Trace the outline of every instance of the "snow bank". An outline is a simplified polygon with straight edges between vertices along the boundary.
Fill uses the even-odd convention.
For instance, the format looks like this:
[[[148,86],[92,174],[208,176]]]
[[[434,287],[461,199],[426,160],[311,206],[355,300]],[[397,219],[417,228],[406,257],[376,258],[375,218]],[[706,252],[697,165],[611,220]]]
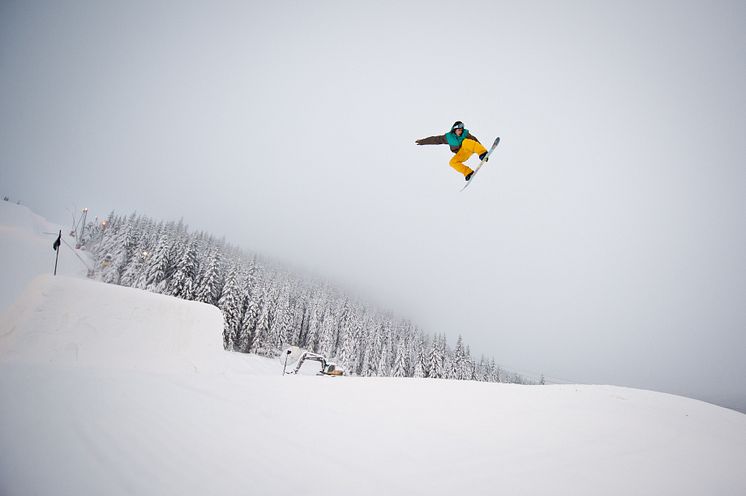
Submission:
[[[215,306],[186,301],[133,289],[86,280],[57,276],[44,275],[36,278],[0,321],[0,360],[30,363],[54,363],[106,369],[115,368],[130,370],[167,372],[220,368],[225,360],[222,341],[223,317]]]

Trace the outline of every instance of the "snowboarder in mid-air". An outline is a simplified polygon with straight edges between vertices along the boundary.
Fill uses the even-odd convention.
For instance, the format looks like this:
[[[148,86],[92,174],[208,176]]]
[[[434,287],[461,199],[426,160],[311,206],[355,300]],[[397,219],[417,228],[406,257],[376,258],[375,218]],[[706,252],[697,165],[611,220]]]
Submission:
[[[456,155],[449,161],[450,166],[464,175],[466,181],[470,180],[475,171],[463,163],[476,152],[481,161],[486,159],[489,151],[479,142],[479,140],[466,129],[462,121],[456,121],[453,125],[450,132],[445,134],[416,140],[416,145],[449,144],[451,151]]]

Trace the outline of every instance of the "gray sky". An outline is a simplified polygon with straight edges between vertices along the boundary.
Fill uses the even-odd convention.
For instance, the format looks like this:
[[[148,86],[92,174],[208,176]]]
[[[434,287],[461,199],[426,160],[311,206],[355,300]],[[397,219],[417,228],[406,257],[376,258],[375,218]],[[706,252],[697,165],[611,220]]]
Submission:
[[[356,286],[421,324],[428,332],[462,333],[475,354],[492,355],[509,368],[575,381],[647,387],[746,407],[746,220],[746,97],[746,5],[742,2],[428,2],[120,2],[0,2],[0,194],[15,197],[51,219],[67,221],[66,208],[86,206],[97,213],[138,211],[163,220],[179,219],[240,245]],[[485,143],[503,137],[494,157],[466,192],[458,193],[464,180],[447,165],[452,155],[446,146],[416,147],[413,140],[444,132],[458,119]]]

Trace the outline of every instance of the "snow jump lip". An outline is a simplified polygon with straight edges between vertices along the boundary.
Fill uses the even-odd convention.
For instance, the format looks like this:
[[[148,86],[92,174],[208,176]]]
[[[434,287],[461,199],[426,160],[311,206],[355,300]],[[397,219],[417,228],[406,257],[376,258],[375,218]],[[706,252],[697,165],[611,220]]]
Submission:
[[[134,289],[87,280],[60,276],[43,275],[33,279],[13,306],[7,309],[0,324],[0,360],[38,363],[170,372],[220,369],[227,355],[222,346],[222,315],[216,307]]]

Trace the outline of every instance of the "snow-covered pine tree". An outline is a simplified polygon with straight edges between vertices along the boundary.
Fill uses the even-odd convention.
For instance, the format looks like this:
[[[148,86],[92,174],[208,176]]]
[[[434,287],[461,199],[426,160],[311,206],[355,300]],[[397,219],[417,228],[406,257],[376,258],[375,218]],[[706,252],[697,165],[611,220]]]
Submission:
[[[482,382],[488,381],[488,365],[485,361],[485,356],[481,354],[479,363],[475,365],[475,376],[476,374],[475,380]]]
[[[413,377],[415,364],[417,358],[418,338],[418,329],[410,322],[408,322],[404,334],[402,335],[405,345],[406,375],[408,377]]]
[[[222,291],[223,277],[221,268],[220,253],[215,249],[209,252],[205,269],[200,276],[197,286],[194,292],[195,300],[213,305],[217,303]]]
[[[448,378],[448,372],[450,369],[450,365],[452,358],[452,354],[447,344],[447,339],[445,334],[442,333],[440,342],[439,357],[441,361],[439,367],[442,378]]]
[[[158,293],[164,293],[168,282],[167,280],[170,274],[172,263],[170,256],[173,241],[168,231],[164,229],[155,252],[150,260],[147,269],[145,289]]]
[[[405,341],[401,340],[398,346],[393,369],[392,374],[395,377],[407,377],[407,371],[406,356],[407,354]]]
[[[298,341],[299,333],[297,322],[297,316],[298,312],[290,294],[286,295],[285,311],[283,317],[282,327],[283,329],[283,335],[282,342],[288,345],[297,345]]]
[[[177,263],[175,272],[170,282],[170,286],[169,290],[171,295],[188,300],[194,300],[194,294],[195,281],[198,271],[198,264],[196,256],[196,250],[194,241],[189,241],[183,250]]]
[[[271,310],[270,307],[272,303],[269,292],[266,288],[262,294],[261,305],[258,320],[254,333],[251,345],[250,351],[263,356],[272,356],[272,348],[270,332],[270,322],[269,315]]]
[[[123,272],[128,263],[131,249],[130,245],[132,240],[130,234],[131,228],[129,224],[125,222],[117,222],[114,228],[107,230],[108,234],[104,248],[101,276],[101,281],[112,284],[119,284]],[[99,236],[104,236],[102,231]]]
[[[337,329],[336,323],[331,308],[326,308],[324,312],[321,328],[321,334],[319,340],[319,352],[327,357],[333,357],[336,355]]]
[[[239,330],[241,323],[241,306],[239,282],[237,275],[238,271],[236,267],[231,267],[228,271],[225,285],[217,306],[222,311],[224,319],[224,348],[227,350],[234,350],[238,341]]]
[[[237,341],[235,350],[241,352],[248,353],[255,328],[258,321],[260,306],[259,270],[256,264],[256,260],[253,260],[249,263],[241,290],[240,301],[241,299],[241,322],[238,329]]]
[[[461,380],[464,379],[464,365],[465,355],[462,337],[463,336],[459,335],[457,341],[456,347],[453,358],[450,363],[450,367],[448,371],[448,378]]]
[[[379,356],[378,362],[376,365],[375,376],[389,376],[388,355],[388,347],[385,342],[384,345],[381,349]]]
[[[303,291],[302,296],[297,299],[294,306],[292,326],[292,334],[289,343],[296,346],[301,346],[308,329],[308,301],[307,296]]]
[[[424,333],[418,330],[415,352],[415,364],[413,374],[414,378],[423,378],[428,377],[426,353],[426,343]]]
[[[359,318],[355,325],[355,332],[357,337],[355,353],[355,364],[354,366],[356,375],[364,375],[366,369],[365,358],[372,339],[371,334],[375,328],[373,322],[373,318],[371,314],[367,313],[364,318]]]
[[[140,260],[142,265],[132,286],[142,289],[148,289],[151,273],[151,268],[158,246],[162,242],[161,233],[164,228],[162,223],[156,224],[146,219],[143,219],[144,227],[144,233],[141,242],[138,246]]]
[[[493,372],[491,381],[494,382],[504,382],[503,377],[503,373],[501,367],[495,363],[494,358],[491,361],[491,367]]]
[[[319,309],[317,304],[312,304],[308,326],[308,332],[303,343],[303,347],[312,351],[315,352],[319,349],[319,340],[321,323],[319,317]]]
[[[260,308],[260,299],[256,296],[250,296],[247,301],[248,301],[240,326],[237,339],[236,350],[242,352],[246,353],[250,352],[252,342],[259,319]]]
[[[443,369],[443,365],[444,359],[442,355],[441,340],[441,335],[436,335],[433,339],[431,347],[428,356],[428,363],[427,367],[428,373],[428,377],[433,378],[444,378]]]
[[[145,265],[146,259],[142,252],[136,250],[128,262],[124,271],[120,278],[119,283],[120,285],[128,287],[137,287],[137,282],[143,275],[145,271]]]
[[[362,356],[362,362],[360,370],[360,375],[368,377],[376,376],[376,367],[378,363],[380,351],[382,344],[380,329],[380,324],[376,318],[372,317],[366,322],[364,331],[367,337],[363,345]]]
[[[348,317],[347,321],[347,325],[343,334],[340,356],[340,361],[345,370],[352,374],[357,374],[359,367],[359,348],[362,340],[363,326],[363,320],[366,316],[361,313],[351,312]]]
[[[106,255],[110,253],[114,249],[115,238],[117,237],[121,228],[121,222],[120,217],[116,216],[113,211],[104,222],[106,227],[99,230],[97,236],[88,247],[89,251],[99,260],[104,260]]]
[[[343,338],[348,329],[349,301],[346,297],[342,298],[338,298],[336,302],[332,307],[330,313],[332,321],[328,356],[337,357],[341,350]]]
[[[278,299],[277,311],[275,317],[272,322],[271,336],[273,337],[273,346],[278,350],[289,344],[292,337],[292,327],[293,317],[290,306],[290,296],[288,291],[284,289],[282,294]]]
[[[463,367],[464,371],[463,375],[465,380],[477,380],[476,373],[476,365],[472,359],[471,354],[470,348],[467,344],[465,347],[465,358]]]
[[[131,228],[131,239],[128,250],[129,253],[127,262],[122,271],[119,282],[120,285],[128,287],[136,287],[137,280],[145,273],[145,266],[146,258],[143,253],[142,245],[144,241],[144,224],[142,219],[133,214],[125,221]]]
[[[281,334],[279,310],[280,302],[279,289],[277,285],[272,285],[268,295],[268,313],[267,318],[269,329],[267,341],[268,350],[265,356],[273,357],[278,355],[282,344],[281,340],[282,338]]]

